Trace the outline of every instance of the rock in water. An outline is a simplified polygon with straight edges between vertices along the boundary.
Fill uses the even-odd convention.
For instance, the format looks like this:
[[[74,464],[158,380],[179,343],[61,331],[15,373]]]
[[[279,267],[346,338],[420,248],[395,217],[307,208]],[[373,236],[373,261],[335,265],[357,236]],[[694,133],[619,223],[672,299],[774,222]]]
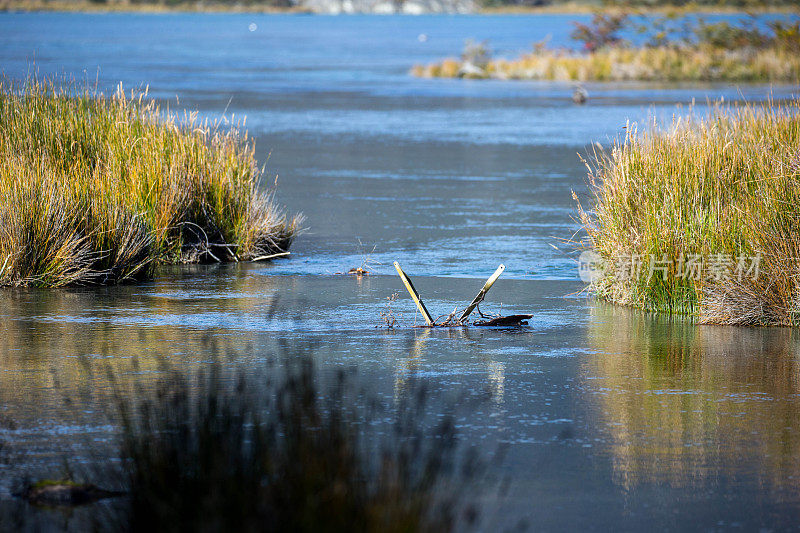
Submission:
[[[101,499],[122,495],[124,493],[101,489],[92,484],[82,484],[65,481],[54,482],[46,481],[27,486],[18,496],[32,504],[53,507],[69,507],[92,503]]]
[[[485,70],[472,63],[466,60],[461,66],[458,73],[458,77],[469,78],[486,78],[487,75]]]
[[[580,105],[585,104],[588,98],[588,93],[585,88],[581,86],[577,86],[574,91],[572,97],[573,102]]]

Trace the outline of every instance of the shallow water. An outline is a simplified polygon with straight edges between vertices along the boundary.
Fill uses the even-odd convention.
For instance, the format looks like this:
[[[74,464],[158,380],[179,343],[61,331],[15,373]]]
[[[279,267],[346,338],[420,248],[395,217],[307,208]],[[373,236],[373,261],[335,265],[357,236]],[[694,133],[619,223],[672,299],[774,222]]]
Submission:
[[[291,259],[265,264],[209,266],[163,270],[155,281],[138,286],[56,291],[17,290],[0,292],[0,435],[8,460],[0,465],[2,499],[22,474],[58,472],[65,453],[76,463],[91,462],[90,450],[110,445],[113,431],[104,414],[112,391],[104,370],[109,367],[130,382],[149,383],[167,367],[198,368],[214,363],[214,353],[255,369],[281,351],[312,351],[323,368],[354,366],[382,395],[401,395],[409,375],[422,375],[442,390],[492,391],[490,404],[458,420],[465,439],[492,448],[498,441],[511,443],[502,470],[512,476],[509,492],[499,503],[487,496],[486,529],[526,523],[534,530],[601,529],[790,529],[800,519],[800,445],[798,339],[794,331],[692,326],[600,304],[584,297],[568,240],[577,231],[571,189],[586,198],[585,168],[578,156],[623,134],[626,121],[668,120],[674,113],[705,113],[707,98],[758,100],[791,95],[791,87],[639,84],[589,84],[589,105],[573,106],[569,83],[421,80],[406,75],[411,65],[458,53],[464,37],[489,38],[500,54],[513,55],[549,33],[556,44],[566,42],[569,17],[328,17],[233,15],[130,15],[0,14],[0,65],[8,77],[24,77],[34,59],[40,72],[88,78],[109,92],[121,80],[126,87],[144,87],[174,109],[192,108],[211,118],[243,116],[270,174],[279,174],[278,201],[306,214],[309,231],[294,244]],[[528,328],[427,331],[408,327],[419,321],[390,264],[397,259],[414,279],[433,315],[464,305],[501,261],[508,269],[488,297],[484,310],[535,314]],[[391,331],[377,328],[388,295],[402,292],[392,308],[404,327]],[[335,274],[367,261],[375,275],[359,279]]]

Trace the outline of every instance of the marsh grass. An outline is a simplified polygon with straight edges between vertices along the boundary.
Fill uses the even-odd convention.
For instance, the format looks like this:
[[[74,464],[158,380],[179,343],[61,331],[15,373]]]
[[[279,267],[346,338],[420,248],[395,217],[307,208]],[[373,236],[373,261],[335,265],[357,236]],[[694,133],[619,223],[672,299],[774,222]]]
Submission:
[[[121,87],[111,97],[68,83],[31,78],[20,85],[0,78],[0,285],[57,287],[67,285],[116,283],[149,276],[156,263],[246,260],[287,250],[298,228],[299,217],[288,219],[273,203],[273,191],[259,188],[262,172],[255,162],[253,141],[237,127],[199,120],[195,112],[181,118],[160,108],[146,93],[125,93]]]
[[[641,133],[630,129],[624,142],[607,152],[597,153],[588,168],[595,202],[590,211],[579,210],[592,247],[609,267],[593,288],[602,299],[655,311],[689,315],[704,323],[762,325],[796,325],[800,307],[800,101],[796,99],[781,103],[735,106],[717,105],[706,119],[677,119],[667,132],[654,129]],[[680,276],[677,270],[680,260],[695,254],[708,260],[717,257],[761,256],[759,275],[705,275],[697,279]],[[646,266],[638,276],[620,276],[613,266],[620,257],[666,258],[671,265],[665,280],[662,273],[652,276]]]
[[[575,28],[571,36],[580,50],[565,47],[549,48],[545,40],[535,43],[532,51],[510,60],[488,58],[479,64],[463,53],[461,60],[449,59],[426,65],[415,65],[411,74],[422,77],[452,77],[576,81],[614,81],[633,80],[656,81],[687,81],[798,82],[800,78],[800,22],[795,15],[763,22],[754,15],[732,23],[726,22],[708,23],[702,17],[696,20],[664,16],[597,13],[589,24],[574,22]],[[636,33],[639,37],[636,44],[624,36]],[[471,46],[468,40],[465,51]]]
[[[469,76],[487,78],[508,79],[574,81],[613,81],[634,80],[657,81],[755,81],[796,82],[800,77],[800,55],[792,51],[780,49],[750,50],[730,50],[709,46],[687,49],[666,46],[647,48],[610,48],[584,53],[560,49],[544,49],[525,54],[515,59],[495,59],[488,62],[482,76]],[[411,73],[419,77],[458,77],[465,62],[455,59],[447,59],[440,62],[426,65],[416,65]]]
[[[423,386],[411,387],[397,406],[388,407],[370,393],[359,389],[354,372],[340,371],[330,387],[321,387],[310,359],[300,357],[288,362],[283,378],[276,367],[261,384],[250,377],[223,374],[217,369],[195,376],[174,372],[154,390],[123,395],[118,403],[122,427],[121,455],[129,501],[128,510],[116,516],[117,530],[148,531],[447,531],[466,528],[476,521],[476,509],[464,496],[484,470],[479,461],[458,443],[453,416],[445,415],[435,421],[425,420],[429,396]]]

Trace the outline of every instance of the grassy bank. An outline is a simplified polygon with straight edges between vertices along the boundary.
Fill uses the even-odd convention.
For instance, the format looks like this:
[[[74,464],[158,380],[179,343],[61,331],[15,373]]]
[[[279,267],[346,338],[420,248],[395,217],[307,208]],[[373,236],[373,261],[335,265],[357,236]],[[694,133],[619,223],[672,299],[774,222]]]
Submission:
[[[272,192],[259,189],[261,171],[255,162],[253,142],[235,127],[220,127],[187,114],[182,120],[163,111],[143,94],[126,94],[121,90],[109,97],[72,86],[31,79],[21,86],[0,79],[0,285],[52,287],[81,284],[110,284],[149,276],[156,263],[248,260],[287,250],[297,230],[298,218],[288,219],[273,203]]]
[[[612,81],[635,80],[666,81],[755,81],[794,82],[800,79],[800,57],[796,53],[778,49],[769,49],[754,51],[733,51],[712,47],[685,49],[666,47],[652,48],[621,48],[605,49],[590,53],[580,53],[563,50],[545,50],[524,55],[512,60],[501,59],[489,61],[481,71],[467,71],[464,60],[450,59],[424,66],[415,66],[411,73],[420,77],[465,77],[475,79],[555,80],[562,81]]]
[[[579,211],[593,248],[602,257],[603,275],[592,284],[599,297],[610,301],[656,311],[689,315],[704,323],[760,325],[795,325],[800,317],[800,167],[800,100],[794,100],[780,105],[719,107],[706,120],[678,120],[669,131],[630,132],[624,143],[607,153],[599,154],[589,170],[595,201],[590,212]]]
[[[460,58],[451,58],[430,64],[413,66],[412,74],[421,77],[579,81],[613,81],[634,80],[657,81],[696,81],[797,82],[800,78],[800,20],[790,18],[761,24],[753,17],[733,23],[725,22],[710,24],[702,20],[694,21],[672,17],[629,16],[620,14],[601,14],[596,15],[590,24],[576,23],[572,36],[577,48],[549,48],[545,41],[535,44],[533,50],[514,59],[494,58],[487,43],[468,42]],[[640,38],[634,43],[623,37],[633,32]]]
[[[508,3],[490,3],[480,8],[478,13],[489,15],[511,15],[564,14],[624,13],[644,9],[651,14],[679,15],[692,14],[739,14],[746,10],[749,13],[797,13],[797,7],[788,2],[739,4],[719,2],[656,3],[650,4],[643,2],[639,3],[609,2],[599,5],[591,2],[576,2],[568,1],[564,2],[536,5],[532,5]]]

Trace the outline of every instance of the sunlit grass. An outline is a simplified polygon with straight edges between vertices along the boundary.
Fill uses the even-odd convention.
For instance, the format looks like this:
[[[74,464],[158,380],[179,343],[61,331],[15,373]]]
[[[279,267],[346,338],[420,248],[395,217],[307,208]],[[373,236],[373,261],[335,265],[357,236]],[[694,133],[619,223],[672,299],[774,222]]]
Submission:
[[[780,48],[757,50],[730,50],[709,46],[690,48],[665,46],[659,47],[625,48],[620,47],[600,49],[594,52],[584,53],[555,49],[539,49],[511,60],[495,59],[488,62],[482,76],[469,75],[475,77],[506,79],[577,81],[611,81],[634,80],[667,81],[756,81],[795,82],[800,80],[800,54]],[[426,65],[416,65],[411,73],[420,77],[459,77],[465,62],[452,58]]]
[[[287,250],[297,230],[298,218],[289,219],[273,204],[272,191],[258,187],[262,173],[255,161],[253,141],[236,127],[200,121],[194,113],[181,118],[161,110],[145,93],[125,93],[120,87],[114,95],[107,96],[69,84],[32,78],[19,85],[0,78],[0,286],[54,286],[114,283],[148,276],[156,263],[245,260]]]
[[[784,103],[734,107],[718,106],[705,120],[677,120],[669,131],[630,132],[623,144],[597,156],[589,171],[595,198],[591,212],[580,212],[592,246],[609,268],[593,288],[601,298],[654,311],[687,314],[707,323],[785,325],[796,324],[800,291],[800,144],[800,103],[797,99]],[[709,262],[716,257],[731,259],[727,272],[704,273],[698,280],[683,276],[677,270],[681,260],[697,254]],[[645,263],[638,276],[619,275],[619,260],[639,255]],[[737,274],[738,258],[761,256],[758,276]],[[661,271],[651,275],[647,263],[650,256],[672,265],[665,280]]]

